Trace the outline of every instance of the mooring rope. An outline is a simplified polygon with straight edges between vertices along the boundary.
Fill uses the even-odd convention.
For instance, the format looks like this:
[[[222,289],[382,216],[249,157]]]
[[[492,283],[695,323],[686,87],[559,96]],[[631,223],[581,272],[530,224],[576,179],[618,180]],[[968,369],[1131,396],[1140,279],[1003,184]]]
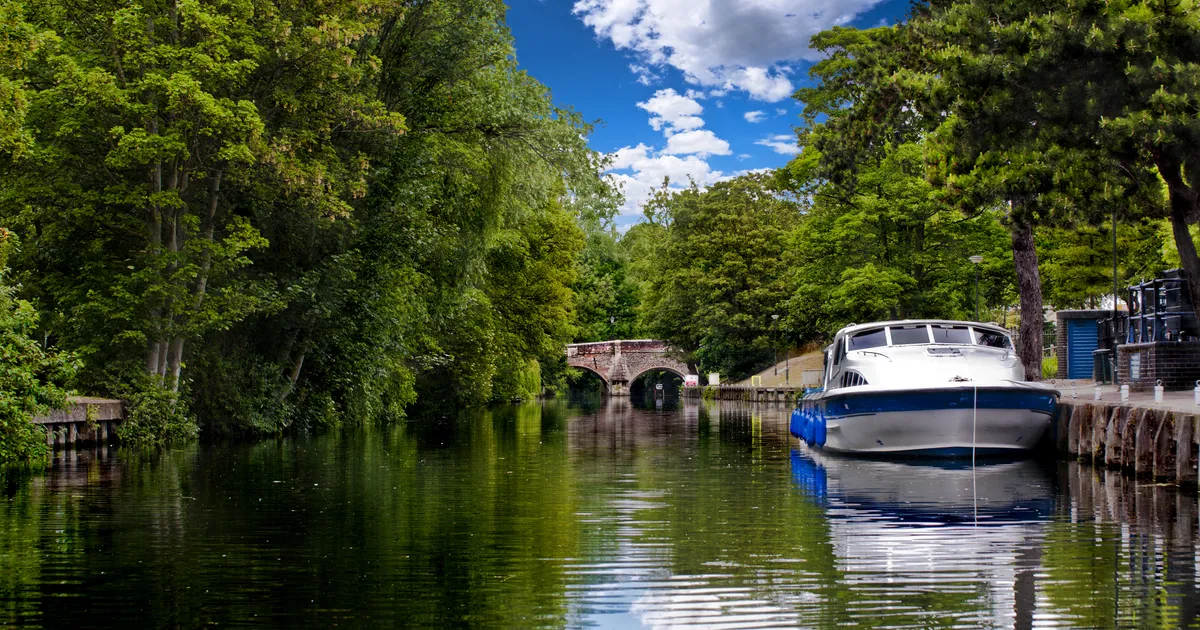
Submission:
[[[977,433],[977,418],[978,390],[977,381],[973,381],[974,398],[973,407],[972,436],[972,487],[975,525],[978,526],[977,484],[976,486],[976,455]]]

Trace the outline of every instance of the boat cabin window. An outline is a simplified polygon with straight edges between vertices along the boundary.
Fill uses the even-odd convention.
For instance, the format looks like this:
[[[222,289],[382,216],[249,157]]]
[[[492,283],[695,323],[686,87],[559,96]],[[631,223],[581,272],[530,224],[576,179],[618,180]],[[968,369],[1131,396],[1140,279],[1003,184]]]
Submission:
[[[975,332],[977,336],[977,345],[1006,349],[1011,349],[1011,342],[1008,336],[1001,333],[976,329]]]
[[[848,351],[860,350],[878,347],[882,347],[887,345],[887,341],[884,329],[883,328],[860,332],[848,338]]]
[[[969,329],[965,326],[955,326],[933,325],[931,329],[933,337],[933,342],[939,344],[964,344],[969,345],[973,343],[972,337]]]
[[[930,343],[928,329],[926,325],[912,325],[914,326],[893,327],[889,327],[891,338],[891,345],[895,346],[921,344],[926,344]]]

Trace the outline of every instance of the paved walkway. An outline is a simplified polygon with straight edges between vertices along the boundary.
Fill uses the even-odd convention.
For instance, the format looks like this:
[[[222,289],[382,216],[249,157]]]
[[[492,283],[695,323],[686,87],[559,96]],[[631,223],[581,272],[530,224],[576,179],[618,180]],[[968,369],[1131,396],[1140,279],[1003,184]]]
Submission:
[[[1163,403],[1154,402],[1153,391],[1130,392],[1128,404],[1138,407],[1167,409],[1172,411],[1183,412],[1200,413],[1200,408],[1195,405],[1193,391],[1164,391]],[[1076,399],[1083,401],[1095,400],[1095,382],[1088,379],[1053,379],[1044,382],[1053,386],[1061,392],[1063,400]],[[1101,397],[1102,402],[1120,402],[1118,387],[1111,385],[1100,385]]]

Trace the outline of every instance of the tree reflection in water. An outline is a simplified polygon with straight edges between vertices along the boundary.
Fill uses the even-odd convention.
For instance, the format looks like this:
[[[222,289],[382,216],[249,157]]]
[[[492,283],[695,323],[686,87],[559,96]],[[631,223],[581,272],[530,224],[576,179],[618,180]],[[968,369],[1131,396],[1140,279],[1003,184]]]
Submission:
[[[473,625],[521,627],[678,625],[929,627],[1084,627],[1187,626],[1196,621],[1196,496],[1069,463],[999,462],[979,466],[841,459],[808,450],[787,436],[788,407],[686,401],[677,409],[638,408],[627,399],[600,399],[585,407],[553,402],[462,412],[381,428],[246,444],[204,444],[154,455],[104,450],[63,453],[44,474],[6,476],[0,522],[0,626],[38,626],[357,625]]]

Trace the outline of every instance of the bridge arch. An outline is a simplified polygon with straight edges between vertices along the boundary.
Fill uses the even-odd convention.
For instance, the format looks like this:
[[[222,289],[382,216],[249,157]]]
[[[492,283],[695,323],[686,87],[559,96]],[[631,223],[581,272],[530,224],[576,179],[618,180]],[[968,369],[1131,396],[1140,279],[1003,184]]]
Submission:
[[[685,378],[686,366],[682,372],[676,366],[662,365],[650,366],[642,370],[630,379],[631,383],[636,381],[647,373],[656,370],[660,370],[670,372],[676,375],[682,380]]]
[[[608,387],[608,394],[614,396],[628,396],[630,385],[647,371],[656,369],[669,371],[682,377],[689,373],[688,367],[673,357],[677,354],[662,340],[619,340],[602,342],[571,344],[566,347],[568,365],[598,373]]]
[[[572,367],[575,367],[591,374],[597,377],[602,382],[602,393],[606,395],[611,391],[611,384],[604,374],[590,366],[584,365],[579,365],[571,364]]]

